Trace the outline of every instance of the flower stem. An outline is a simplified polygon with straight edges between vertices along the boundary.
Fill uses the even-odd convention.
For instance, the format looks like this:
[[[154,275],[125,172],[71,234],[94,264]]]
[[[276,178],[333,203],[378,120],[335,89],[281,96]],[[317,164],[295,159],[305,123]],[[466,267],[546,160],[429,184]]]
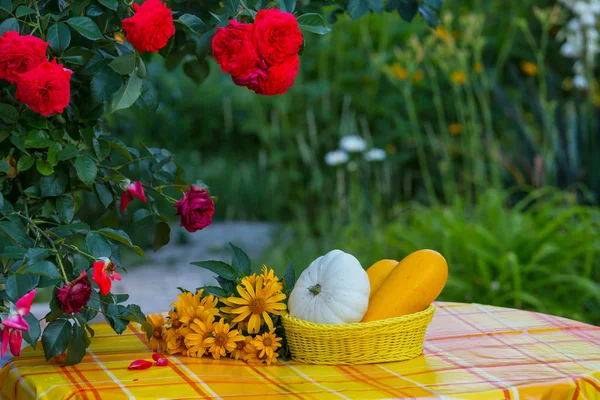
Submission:
[[[13,213],[23,219],[43,237],[45,238],[56,253],[56,259],[60,269],[63,279],[66,283],[69,282],[58,250],[55,245],[53,240],[40,228],[28,217],[19,213]]]

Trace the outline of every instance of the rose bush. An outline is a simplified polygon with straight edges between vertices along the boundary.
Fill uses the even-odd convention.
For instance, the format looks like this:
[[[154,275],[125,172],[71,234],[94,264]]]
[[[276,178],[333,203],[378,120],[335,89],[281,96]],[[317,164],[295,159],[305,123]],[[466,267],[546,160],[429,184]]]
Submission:
[[[12,355],[19,355],[23,340],[35,348],[40,340],[47,360],[66,352],[66,365],[81,362],[94,331],[88,325],[100,312],[116,333],[122,333],[131,321],[142,325],[150,339],[153,331],[139,305],[126,304],[128,296],[111,294],[112,281],[126,279],[121,254],[130,250],[143,257],[145,251],[133,243],[123,226],[154,230],[154,252],[170,241],[170,219],[180,215],[180,225],[192,233],[211,225],[216,200],[201,182],[185,182],[183,170],[169,150],[149,147],[134,148],[110,134],[102,117],[128,107],[137,107],[151,120],[159,104],[157,91],[146,78],[146,63],[153,52],[161,54],[169,70],[181,64],[186,75],[199,84],[206,77],[210,50],[224,72],[231,74],[233,81],[265,96],[283,93],[291,86],[298,71],[303,43],[302,31],[323,34],[329,31],[322,16],[314,12],[322,4],[317,1],[298,3],[288,0],[247,4],[240,0],[227,1],[222,8],[215,2],[190,5],[185,2],[153,0],[135,3],[130,0],[40,1],[0,0],[0,269],[1,356],[10,348]],[[418,13],[434,24],[441,0],[390,0],[385,6],[382,0],[352,0],[337,6],[331,17],[347,12],[354,20],[369,12],[398,11],[409,21]],[[31,304],[39,290],[51,292],[50,311],[45,317],[30,313]],[[102,210],[98,218],[81,219],[92,197]],[[42,332],[40,320],[46,325]]]

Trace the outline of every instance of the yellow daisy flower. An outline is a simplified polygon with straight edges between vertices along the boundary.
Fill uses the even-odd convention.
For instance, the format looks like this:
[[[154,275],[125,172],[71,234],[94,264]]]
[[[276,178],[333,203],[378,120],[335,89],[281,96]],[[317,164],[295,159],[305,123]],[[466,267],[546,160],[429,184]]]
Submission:
[[[404,68],[399,64],[394,62],[391,66],[391,70],[393,74],[396,78],[397,79],[401,81],[407,80],[409,76],[408,70]]]
[[[283,283],[280,282],[273,269],[268,270],[266,266],[264,265],[263,264],[262,269],[263,285],[266,286],[274,282],[277,286],[279,291],[283,290]]]
[[[264,356],[260,356],[259,354],[258,358],[261,362],[265,362],[267,365],[271,365],[273,363],[277,362],[278,353],[273,353],[273,355],[272,356],[268,356],[266,353]]]
[[[462,125],[458,123],[453,123],[449,125],[448,130],[450,134],[454,135],[458,135],[462,133],[463,132]]]
[[[262,335],[258,335],[252,340],[252,344],[259,352],[259,357],[273,357],[278,347],[281,347],[281,343],[279,343],[282,339],[275,335],[275,331],[273,328],[271,331]]]
[[[179,333],[178,329],[172,327],[170,328],[163,328],[163,339],[164,349],[167,353],[171,355],[178,354],[186,354],[186,347],[184,343],[184,337]]]
[[[251,342],[245,344],[244,350],[245,354],[243,360],[247,361],[250,364],[256,364],[262,362],[259,358],[258,350]]]
[[[200,289],[196,294],[189,292],[185,292],[178,295],[177,301],[172,303],[171,306],[174,307],[175,311],[179,313],[179,310],[183,309],[187,309],[189,307],[196,307],[200,305],[200,296],[204,290]]]
[[[180,330],[182,335],[186,335],[190,333],[189,326],[195,319],[199,319],[205,322],[209,315],[219,316],[219,311],[217,307],[218,300],[212,294],[202,299],[197,306],[190,306],[182,308],[178,311],[179,317],[179,321],[181,325]]]
[[[483,65],[479,62],[475,62],[473,65],[473,70],[477,73],[479,73],[483,71]]]
[[[236,344],[236,349],[235,349],[230,353],[230,357],[236,360],[242,359],[243,360],[247,353],[246,353],[245,349],[246,345],[250,343],[253,339],[249,336],[245,336],[243,341],[237,341]]]
[[[257,276],[255,288],[247,282],[237,286],[238,294],[242,297],[229,297],[228,301],[238,306],[230,311],[238,316],[231,321],[235,323],[243,321],[249,317],[248,324],[248,333],[258,333],[263,319],[267,324],[269,329],[273,329],[273,322],[269,314],[282,315],[286,309],[286,305],[280,302],[286,298],[285,294],[280,293],[276,284],[272,283],[263,287],[263,276]]]
[[[214,315],[209,315],[205,321],[196,318],[190,325],[190,333],[184,334],[184,341],[187,351],[188,356],[196,357],[200,357],[205,354],[206,349],[203,345],[204,340],[214,329]]]
[[[237,345],[236,342],[243,342],[246,338],[237,330],[230,330],[230,326],[222,319],[213,325],[212,337],[208,337],[204,339],[203,346],[208,348],[208,351],[214,356],[212,357],[218,360],[222,356],[226,356],[227,352],[231,352],[237,349]]]
[[[417,83],[421,82],[424,78],[424,71],[420,69],[418,69],[413,75],[411,79],[411,80],[413,83]]]
[[[165,322],[164,316],[161,314],[152,314],[146,316],[146,322],[150,324],[153,329],[153,333],[151,338],[148,343],[149,348],[154,351],[159,351],[162,340],[162,329]]]

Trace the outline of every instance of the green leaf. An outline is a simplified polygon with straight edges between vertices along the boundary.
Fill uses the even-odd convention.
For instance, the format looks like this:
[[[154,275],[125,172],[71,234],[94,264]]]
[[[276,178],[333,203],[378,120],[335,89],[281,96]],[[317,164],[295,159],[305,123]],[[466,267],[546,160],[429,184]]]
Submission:
[[[171,230],[169,224],[162,222],[157,222],[155,230],[155,234],[153,246],[153,250],[156,252],[165,245],[169,243],[170,239],[170,234]]]
[[[24,154],[24,155],[20,157],[17,164],[17,168],[19,172],[23,172],[31,168],[35,162],[35,158],[29,154]]]
[[[11,221],[5,220],[0,222],[0,234],[4,234],[7,238],[13,240],[13,241],[26,247],[31,247],[34,243],[32,239],[26,234],[25,229],[22,225],[14,223]]]
[[[180,22],[192,31],[201,34],[207,32],[207,27],[205,23],[198,17],[194,15],[190,14],[184,14],[177,20]]]
[[[10,0],[0,0],[0,9],[3,9],[9,12],[9,13],[12,12],[12,1]]]
[[[75,211],[75,205],[71,197],[66,195],[64,195],[57,198],[56,203],[56,207],[60,220],[66,223],[70,223],[73,220]]]
[[[332,30],[324,24],[326,23],[323,18],[320,14],[312,13],[308,13],[302,15],[297,18],[298,23],[300,28],[310,32],[322,35],[326,34]]]
[[[209,72],[209,63],[205,60],[200,60],[196,59],[194,60],[185,62],[183,66],[183,70],[186,75],[193,80],[196,84],[200,85],[208,76]]]
[[[25,253],[25,249],[23,247],[17,246],[5,246],[0,249],[0,257],[2,257],[9,258],[15,260],[19,260],[23,258]]]
[[[33,130],[29,132],[25,141],[26,146],[32,148],[46,148],[50,146],[53,142],[45,130]]]
[[[61,58],[62,61],[76,65],[80,66],[84,65],[94,56],[94,52],[86,48],[82,47],[71,47],[64,52]]]
[[[92,142],[92,146],[94,147],[94,151],[99,160],[103,160],[107,158],[110,153],[110,145],[104,140],[99,140],[93,137]]]
[[[118,57],[111,61],[109,65],[114,71],[122,75],[127,75],[133,72],[135,67],[136,62],[136,58],[135,53],[129,53],[131,54],[126,54]]]
[[[398,7],[398,13],[405,21],[410,22],[414,19],[418,11],[418,3],[413,0],[400,0],[400,3]]]
[[[213,295],[219,297],[227,297],[228,293],[223,289],[217,286],[204,286],[200,289],[204,289],[205,292]]]
[[[212,39],[216,33],[216,28],[207,32],[199,37],[196,41],[196,55],[199,60],[203,60],[207,57],[211,50],[212,46]]]
[[[442,7],[442,0],[423,0],[423,3],[428,6],[434,9],[435,10],[440,11]]]
[[[39,322],[37,318],[33,313],[29,313],[28,315],[24,317],[29,326],[29,331],[22,331],[23,339],[35,350],[39,339],[41,334],[41,330]]]
[[[40,277],[39,275],[21,274],[15,274],[8,277],[6,281],[6,291],[9,298],[14,302],[15,302],[23,296],[35,288],[38,284]]]
[[[157,91],[149,80],[144,80],[143,82],[141,95],[136,101],[135,105],[139,108],[146,118],[152,121],[154,120],[159,103]]]
[[[48,176],[54,173],[54,168],[52,164],[47,160],[41,159],[43,158],[38,158],[36,161],[36,167],[38,171],[41,175]]]
[[[24,263],[33,264],[44,260],[49,257],[52,253],[50,249],[36,247],[34,248],[30,248],[25,252],[24,257]]]
[[[109,9],[113,10],[117,10],[118,6],[118,0],[98,0],[99,3]]]
[[[38,275],[47,277],[50,279],[60,279],[61,275],[56,266],[52,262],[48,261],[42,261],[30,265],[28,264],[22,273],[25,274]]]
[[[2,103],[1,105],[0,103],[0,119],[4,121],[4,122],[8,124],[12,124],[18,120],[19,114],[16,108],[8,104],[6,104]]]
[[[21,18],[25,16],[34,14],[37,12],[36,11],[26,6],[20,5],[15,11],[15,15],[17,18]]]
[[[102,34],[100,30],[96,24],[88,17],[75,17],[67,20],[66,23],[70,25],[74,29],[78,32],[84,37],[88,39],[93,41],[98,40],[102,38]]]
[[[296,281],[295,270],[292,264],[291,260],[288,259],[288,265],[285,272],[284,277],[284,281],[286,288],[286,293],[289,297],[289,295],[294,287]]]
[[[90,263],[88,259],[84,256],[79,254],[73,254],[73,258],[72,262],[73,268],[73,275],[75,276],[79,276],[82,271],[86,270],[90,267]]]
[[[88,155],[84,155],[84,156],[77,158],[74,164],[79,178],[82,182],[88,186],[92,185],[94,183],[97,173],[97,166],[95,160]]]
[[[72,337],[72,327],[70,321],[65,319],[56,319],[49,324],[44,330],[42,337],[42,343],[46,360],[47,362],[53,357],[62,354],[67,348]]]
[[[25,153],[27,153],[26,147],[25,144],[25,137],[16,133],[15,133],[11,135],[11,142],[14,146],[20,150]]]
[[[349,0],[347,8],[347,11],[350,16],[352,20],[356,20],[362,17],[368,13],[369,9],[369,0]]]
[[[71,34],[69,29],[67,25],[61,22],[50,27],[47,32],[46,41],[50,43],[50,48],[54,51],[60,53],[64,52],[64,50],[68,48],[71,40]]]
[[[296,1],[294,0],[276,0],[277,8],[279,8],[282,12],[293,13],[295,8]]]
[[[95,74],[91,81],[90,87],[91,87],[92,98],[97,102],[101,102],[107,99],[116,92],[118,91],[122,84],[123,79],[120,75],[111,69],[106,68]]]
[[[83,330],[79,325],[75,323],[72,328],[72,337],[69,344],[68,348],[68,352],[67,359],[65,365],[71,365],[78,364],[82,360],[86,353],[86,342],[84,336],[87,336]]]
[[[229,246],[232,257],[232,266],[236,273],[237,277],[240,277],[249,275],[252,273],[251,268],[251,261],[247,254],[243,250],[229,242]]]
[[[110,258],[112,251],[110,244],[101,234],[94,232],[90,232],[86,238],[86,244],[91,255],[97,258],[102,257]]]
[[[101,184],[95,184],[94,186],[100,200],[106,209],[107,208],[108,208],[113,201],[113,196],[111,192],[105,185]]]
[[[10,170],[10,164],[3,160],[0,160],[0,172],[4,173],[8,173]]]
[[[40,180],[40,193],[42,197],[55,197],[63,194],[67,184],[67,176],[61,170],[57,170],[51,175],[42,177]]]
[[[109,228],[103,228],[97,231],[107,237],[114,240],[124,244],[133,249],[136,254],[143,257],[144,253],[142,249],[132,243],[127,233],[121,230],[116,230]]]
[[[111,113],[121,109],[125,109],[129,107],[134,104],[139,97],[141,93],[142,85],[142,80],[136,75],[132,75],[121,87],[114,95],[111,104]]]
[[[152,222],[153,218],[153,214],[149,211],[147,209],[141,208],[134,212],[132,219],[135,226],[138,229]]]
[[[57,142],[53,142],[48,149],[47,160],[52,166],[56,166],[58,163],[58,159],[59,155],[62,150],[62,146]]]
[[[192,262],[191,264],[208,270],[214,273],[223,278],[231,281],[235,281],[236,277],[236,273],[233,267],[226,263],[219,261],[202,261],[200,262]]]
[[[125,145],[120,139],[113,137],[109,137],[104,140],[108,141],[111,147],[118,151],[130,161],[134,160],[131,154]]]
[[[10,18],[8,19],[7,19],[1,23],[0,24],[0,36],[3,36],[4,33],[8,31],[15,31],[19,32],[20,28],[18,22],[15,18]]]
[[[137,71],[137,76],[143,79],[144,78],[146,77],[147,73],[147,69],[145,64],[142,58],[139,58],[138,60]]]
[[[63,161],[71,159],[76,157],[79,155],[79,151],[75,146],[71,144],[67,144],[65,148],[61,150],[58,157],[59,161]]]
[[[431,8],[424,5],[420,5],[419,4],[418,9],[419,14],[423,17],[430,27],[433,28],[437,27],[438,23],[437,15],[435,11]]]

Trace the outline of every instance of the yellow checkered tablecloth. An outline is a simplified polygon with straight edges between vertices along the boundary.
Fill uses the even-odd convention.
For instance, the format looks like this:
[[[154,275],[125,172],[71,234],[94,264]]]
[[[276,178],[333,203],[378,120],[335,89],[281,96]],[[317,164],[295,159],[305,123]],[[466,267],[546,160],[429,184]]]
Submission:
[[[86,356],[79,365],[67,367],[46,364],[39,346],[37,351],[24,351],[20,357],[9,361],[0,372],[1,396],[7,399],[179,399],[199,398],[248,399],[292,398],[301,399],[439,398],[448,399],[600,399],[600,328],[548,315],[476,304],[437,303],[438,309],[428,330],[423,356],[403,362],[355,366],[318,366],[284,361],[271,366],[256,366],[228,359],[218,361],[208,358],[169,357],[169,366],[135,371],[127,370],[130,362],[137,359],[151,360],[151,351],[145,346],[145,338],[134,325],[119,337],[105,324],[94,326],[96,335]]]

